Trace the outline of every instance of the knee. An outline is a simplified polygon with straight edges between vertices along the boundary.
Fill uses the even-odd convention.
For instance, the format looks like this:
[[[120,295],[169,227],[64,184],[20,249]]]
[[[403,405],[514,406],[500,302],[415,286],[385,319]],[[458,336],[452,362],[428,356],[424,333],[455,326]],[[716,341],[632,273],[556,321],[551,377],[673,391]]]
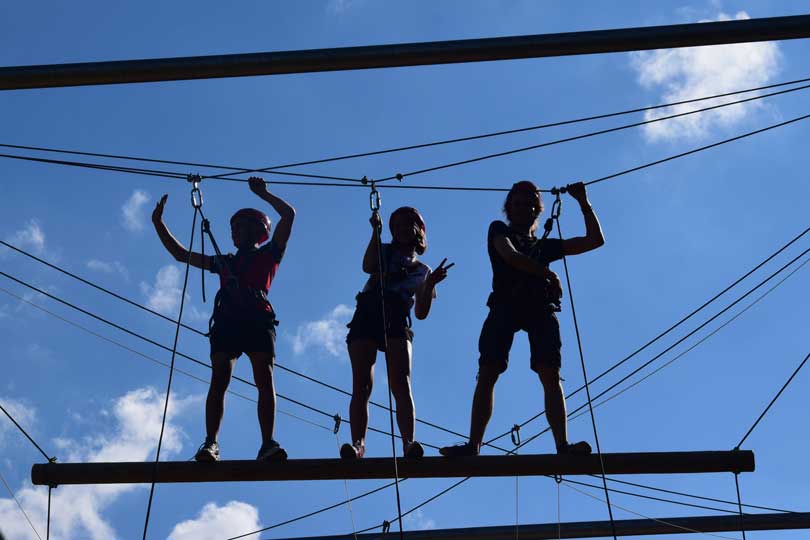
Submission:
[[[490,389],[494,387],[500,375],[500,370],[493,365],[485,364],[480,367],[477,377],[477,387],[483,389]]]
[[[541,368],[538,372],[541,383],[546,390],[558,390],[560,386],[560,378],[559,369],[553,368]]]
[[[373,387],[373,382],[370,378],[366,378],[368,379],[355,380],[353,384],[353,391],[352,396],[359,399],[368,400],[371,395]]]
[[[389,382],[392,392],[397,400],[410,397],[411,393],[410,375],[398,375],[391,378]]]

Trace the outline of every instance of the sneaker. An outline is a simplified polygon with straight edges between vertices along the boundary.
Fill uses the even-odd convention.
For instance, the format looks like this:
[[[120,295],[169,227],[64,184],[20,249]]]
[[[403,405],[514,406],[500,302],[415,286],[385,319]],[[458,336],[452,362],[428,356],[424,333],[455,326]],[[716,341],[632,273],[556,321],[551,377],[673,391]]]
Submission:
[[[218,443],[215,441],[206,440],[199,448],[195,456],[195,460],[199,462],[215,462],[220,460],[220,451]]]
[[[285,461],[287,458],[287,452],[274,440],[272,440],[267,443],[262,445],[257,456],[257,461]]]
[[[418,459],[424,457],[424,450],[421,444],[417,441],[410,441],[404,445],[404,457],[410,459]]]
[[[557,448],[557,453],[563,455],[587,455],[592,453],[592,449],[589,443],[585,441],[580,441],[575,443],[565,443],[564,445]]]
[[[452,446],[448,446],[440,448],[439,452],[442,456],[454,458],[455,457],[460,457],[475,456],[479,455],[479,452],[475,445],[469,442]]]
[[[341,446],[340,451],[340,455],[342,459],[347,460],[354,460],[359,459],[363,457],[365,452],[365,447],[363,443],[359,440],[352,443],[346,443]]]

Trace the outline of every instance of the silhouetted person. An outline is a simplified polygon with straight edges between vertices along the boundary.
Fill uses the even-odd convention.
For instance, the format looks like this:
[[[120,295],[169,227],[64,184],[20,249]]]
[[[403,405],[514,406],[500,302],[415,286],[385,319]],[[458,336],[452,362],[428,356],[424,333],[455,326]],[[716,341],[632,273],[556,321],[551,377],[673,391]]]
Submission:
[[[391,243],[381,245],[384,277],[385,329],[383,325],[383,313],[380,289],[379,250],[382,221],[378,213],[374,212],[370,220],[373,231],[362,261],[362,270],[370,275],[362,291],[357,296],[357,306],[349,327],[347,341],[353,376],[353,387],[350,409],[352,443],[345,443],[339,451],[343,459],[359,459],[365,454],[365,440],[369,417],[368,408],[372,390],[374,367],[378,350],[385,353],[389,383],[396,405],[396,417],[402,440],[404,457],[415,458],[422,457],[424,451],[420,443],[414,440],[415,416],[410,377],[413,333],[410,328],[410,310],[413,305],[416,317],[421,320],[428,316],[435,293],[435,286],[446,278],[448,267],[444,267],[444,261],[433,271],[416,257],[426,251],[425,221],[414,207],[401,207],[391,214],[389,226],[392,237]]]
[[[500,374],[506,370],[515,332],[520,330],[527,331],[530,347],[530,368],[538,374],[544,390],[546,415],[554,437],[558,453],[586,454],[591,452],[590,445],[584,441],[572,444],[568,442],[565,400],[560,380],[561,344],[559,325],[556,315],[561,295],[559,279],[548,267],[549,263],[563,257],[587,252],[604,245],[604,238],[598,220],[588,201],[584,184],[580,182],[567,186],[567,191],[579,204],[584,218],[586,230],[585,236],[566,239],[538,239],[535,235],[538,217],[544,208],[537,186],[528,181],[522,181],[513,185],[506,198],[503,209],[508,222],[495,221],[490,224],[488,235],[488,251],[493,271],[492,291],[486,304],[490,309],[479,338],[479,369],[472,407],[469,441],[465,444],[440,448],[440,454],[450,457],[477,455],[482,444],[486,427],[491,417],[494,403],[494,388]]]
[[[210,332],[212,375],[206,402],[206,438],[194,457],[198,461],[216,461],[220,458],[218,435],[223,416],[225,396],[237,358],[244,352],[250,359],[258,394],[257,412],[262,436],[262,444],[257,456],[258,460],[286,460],[287,454],[273,438],[276,400],[273,378],[273,368],[275,356],[276,318],[267,295],[287,245],[295,215],[294,209],[282,199],[268,192],[262,178],[250,177],[249,183],[250,190],[271,206],[281,216],[272,238],[268,243],[271,224],[269,217],[259,210],[248,208],[237,211],[230,220],[231,237],[238,252],[217,257],[192,252],[189,260],[189,252],[173,236],[161,220],[167,198],[164,194],[153,211],[152,220],[159,237],[165,247],[177,261],[208,270],[220,275],[220,288],[215,299]]]

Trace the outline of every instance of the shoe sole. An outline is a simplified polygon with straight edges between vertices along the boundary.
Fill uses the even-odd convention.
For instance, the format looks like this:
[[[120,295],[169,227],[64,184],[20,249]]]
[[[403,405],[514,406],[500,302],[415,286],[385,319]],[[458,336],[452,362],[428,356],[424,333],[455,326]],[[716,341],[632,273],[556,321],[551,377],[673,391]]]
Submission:
[[[359,459],[358,453],[354,447],[348,444],[344,444],[340,450],[340,455],[341,459],[349,461],[353,461]]]
[[[404,457],[407,459],[421,459],[424,455],[424,448],[420,446],[416,447],[411,447],[408,452],[405,453]]]

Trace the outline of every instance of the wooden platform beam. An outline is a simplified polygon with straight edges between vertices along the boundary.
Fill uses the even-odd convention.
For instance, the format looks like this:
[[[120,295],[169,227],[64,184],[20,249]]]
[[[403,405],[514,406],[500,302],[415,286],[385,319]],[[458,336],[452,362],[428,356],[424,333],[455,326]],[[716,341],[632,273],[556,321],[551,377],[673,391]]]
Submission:
[[[561,33],[477,39],[291,51],[170,58],[6,67],[0,68],[0,90],[165,81],[316,72],[472,62],[615,52],[804,38],[810,37],[810,15],[795,15],[781,17]]]
[[[617,537],[630,536],[689,533],[693,531],[708,533],[740,530],[740,517],[736,515],[721,515],[717,516],[673,517],[656,519],[615,520]],[[516,533],[515,524],[504,526],[410,531],[402,533],[406,540],[514,540]],[[803,513],[774,513],[745,515],[745,531],[810,529],[810,512]],[[560,538],[588,538],[609,537],[613,535],[609,521],[592,521],[588,522],[564,522],[559,525]],[[519,536],[521,540],[549,540],[558,538],[558,523],[553,523],[542,524],[520,525]],[[300,537],[289,540],[380,540],[380,533],[372,534],[309,537],[305,538]],[[397,534],[389,535],[393,538],[398,538]]]
[[[393,467],[391,458],[367,458],[357,461],[346,461],[338,459],[312,459],[290,460],[280,463],[266,463],[254,461],[223,461],[215,463],[177,462],[162,462],[158,465],[155,481],[161,483],[248,481],[282,481],[360,479],[387,479],[393,477]],[[398,459],[399,475],[404,478],[427,478],[476,477],[597,474],[601,472],[598,455],[566,456],[545,454],[543,455],[481,456],[451,459],[440,457],[428,457],[417,460]],[[750,450],[726,451],[629,453],[603,454],[606,474],[653,474],[739,472],[754,471],[754,455]],[[150,462],[122,462],[118,463],[57,463],[35,464],[32,468],[32,482],[37,485],[147,483],[152,481],[154,464]]]

